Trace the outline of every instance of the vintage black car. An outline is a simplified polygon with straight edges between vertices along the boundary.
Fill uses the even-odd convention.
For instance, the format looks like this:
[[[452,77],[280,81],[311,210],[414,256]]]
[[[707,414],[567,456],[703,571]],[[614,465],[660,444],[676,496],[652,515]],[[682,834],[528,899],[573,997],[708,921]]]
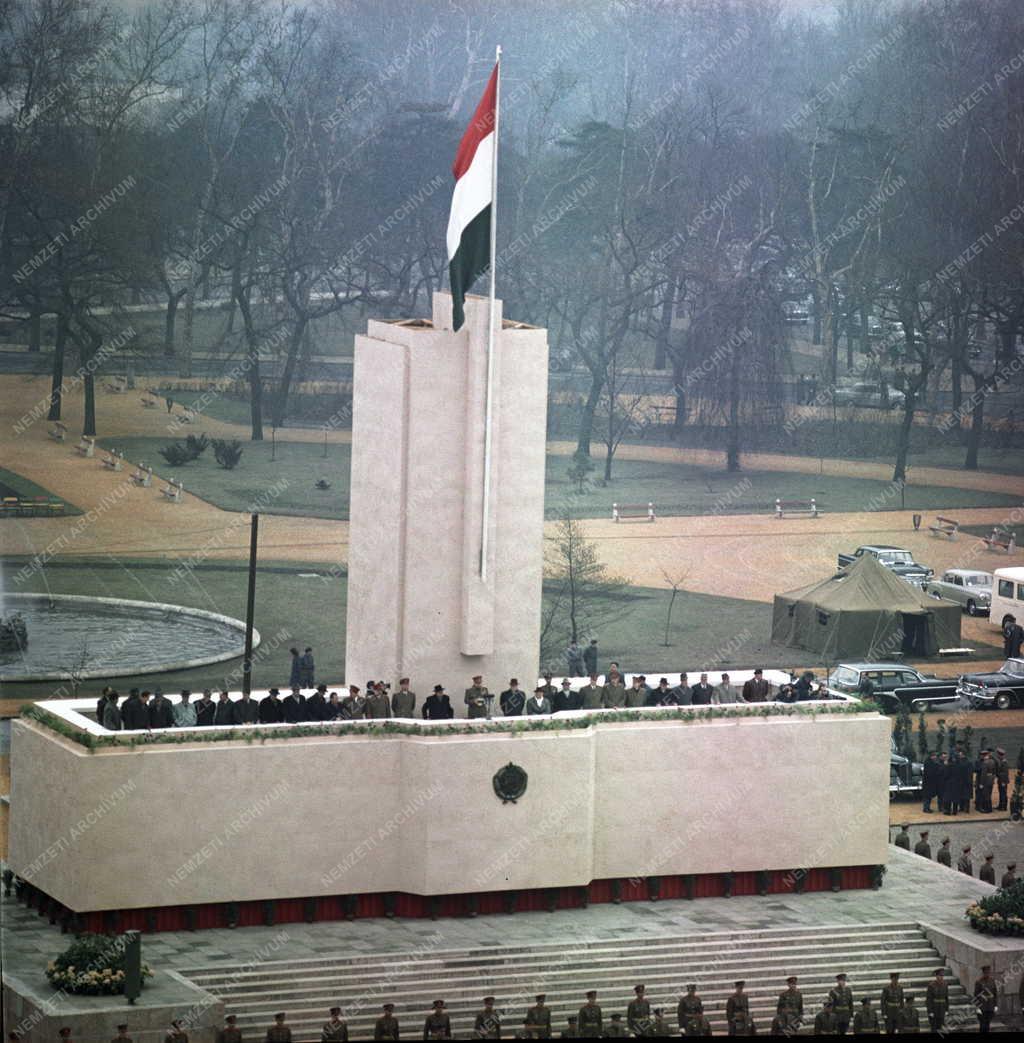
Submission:
[[[1006,709],[1024,705],[1024,659],[1012,658],[1006,660],[1000,669],[994,672],[965,674],[960,677],[957,691],[962,703],[973,709],[991,707]]]
[[[951,678],[939,678],[925,675],[912,667],[895,662],[867,663],[840,664],[827,676],[826,687],[829,691],[846,696],[858,694],[865,678],[871,682],[872,697],[885,712],[895,714],[904,706],[915,713],[934,707],[950,706],[959,702],[958,682]]]

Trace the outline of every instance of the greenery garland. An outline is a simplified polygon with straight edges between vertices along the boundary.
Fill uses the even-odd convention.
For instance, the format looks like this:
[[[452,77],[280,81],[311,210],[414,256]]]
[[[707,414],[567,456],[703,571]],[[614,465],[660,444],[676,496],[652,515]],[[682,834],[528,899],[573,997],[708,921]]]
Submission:
[[[780,703],[664,708],[654,715],[634,708],[570,718],[552,717],[530,717],[470,724],[465,720],[453,721],[447,726],[436,725],[428,729],[388,719],[344,726],[334,723],[294,725],[288,729],[265,729],[255,726],[213,731],[198,729],[160,729],[140,735],[121,736],[117,733],[95,735],[81,730],[62,718],[35,704],[23,705],[20,716],[34,721],[90,750],[106,747],[130,747],[154,745],[240,741],[261,743],[313,736],[371,736],[413,735],[420,737],[501,733],[513,735],[544,731],[562,731],[586,728],[601,722],[641,722],[653,720],[674,720],[689,723],[725,719],[858,714],[880,710],[873,702],[843,702],[823,705],[784,704]]]

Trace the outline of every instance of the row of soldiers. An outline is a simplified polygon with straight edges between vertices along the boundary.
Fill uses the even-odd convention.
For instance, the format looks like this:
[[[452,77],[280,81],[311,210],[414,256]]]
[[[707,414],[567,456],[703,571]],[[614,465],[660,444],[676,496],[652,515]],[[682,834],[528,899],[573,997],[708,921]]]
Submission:
[[[940,812],[951,815],[969,811],[973,798],[976,812],[984,814],[1008,810],[1010,767],[1004,748],[982,749],[976,762],[972,765],[964,749],[959,746],[949,754],[932,751],[924,762],[922,783],[922,812],[932,813],[932,800],[938,800]],[[993,810],[992,795],[994,786],[998,788],[998,806]]]
[[[985,854],[983,863],[979,868],[978,879],[995,886],[996,876],[993,853]],[[956,868],[965,875],[974,876],[974,867],[971,845],[964,845],[958,859]],[[932,848],[929,840],[930,830],[922,830],[918,842],[913,845],[913,851],[917,856],[932,859]],[[952,869],[952,859],[951,838],[944,837],[935,857],[939,863]],[[894,839],[894,844],[907,851],[911,850],[911,838],[908,824],[900,824],[900,831]],[[1006,888],[1011,886],[1017,881],[1016,862],[1010,862],[1000,880],[999,887]]]
[[[869,996],[862,997],[857,1006],[846,973],[839,973],[813,1022],[814,1034],[844,1034],[852,1028],[853,1034],[879,1034],[883,1027],[887,1034],[921,1032],[922,1020],[913,994],[904,991],[899,972],[891,972],[888,984],[881,989],[879,1008],[873,1007]],[[652,1008],[644,984],[637,984],[625,1015],[615,1011],[607,1021],[595,990],[586,991],[586,1001],[559,1034],[560,1038],[601,1038],[658,1037],[674,1035],[663,1008]],[[796,976],[789,976],[778,1000],[770,1031],[771,1035],[792,1035],[805,1023],[804,1001]],[[689,984],[677,1007],[677,1029],[684,1036],[707,1036],[713,1033],[695,984]],[[948,1031],[949,988],[943,968],[938,968],[926,988],[925,1007],[929,1032]],[[757,1034],[744,981],[738,980],[725,1004],[729,1035],[753,1035]],[[553,1036],[552,1012],[543,993],[538,994],[515,1033],[516,1038],[549,1039]],[[986,964],[974,988],[974,1004],[981,1032],[988,1032],[996,1006],[997,984]],[[503,1035],[502,1015],[493,996],[485,996],[468,1038],[501,1039]],[[443,999],[435,1000],[423,1024],[423,1039],[453,1039],[452,1021]],[[393,1003],[385,1003],[374,1027],[374,1040],[399,1040],[401,1031]],[[321,1043],[347,1043],[349,1035],[339,1007],[331,1007],[329,1020],[322,1026]],[[275,1015],[274,1024],[266,1032],[265,1043],[293,1043],[284,1011]],[[232,1014],[217,1035],[217,1043],[245,1043]],[[186,1038],[168,1038],[164,1043],[189,1043]],[[130,1038],[120,1037],[111,1043],[132,1043]]]

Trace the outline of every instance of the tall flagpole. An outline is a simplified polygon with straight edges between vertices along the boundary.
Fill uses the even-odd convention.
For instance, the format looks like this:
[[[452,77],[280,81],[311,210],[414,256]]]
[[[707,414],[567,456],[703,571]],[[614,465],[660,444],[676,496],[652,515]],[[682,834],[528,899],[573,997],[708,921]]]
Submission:
[[[487,576],[488,539],[490,504],[490,486],[493,392],[495,322],[496,228],[498,152],[500,99],[500,72],[501,48],[499,44],[496,48],[495,63],[497,67],[492,153],[490,236],[488,333],[487,344],[487,365],[485,414],[482,516],[480,566],[480,578],[485,581]]]

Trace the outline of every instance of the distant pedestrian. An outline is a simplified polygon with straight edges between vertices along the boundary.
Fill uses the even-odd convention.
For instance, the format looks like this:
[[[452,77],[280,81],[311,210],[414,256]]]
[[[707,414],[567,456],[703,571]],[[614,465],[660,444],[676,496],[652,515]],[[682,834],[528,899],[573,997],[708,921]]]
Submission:
[[[1004,655],[1008,658],[1020,658],[1022,645],[1024,641],[1024,629],[1018,623],[1014,615],[1009,615],[1004,622],[1002,629],[1004,644]]]
[[[289,680],[289,688],[300,687],[302,674],[301,661],[301,657],[298,649],[293,647],[289,650],[291,657],[291,664]]]
[[[582,654],[583,656],[585,670],[587,675],[598,674],[598,641],[594,637],[584,649]]]
[[[165,402],[167,413],[171,414],[174,405],[174,401],[172,397],[168,395],[169,396],[165,396]]]
[[[122,713],[118,708],[118,695],[116,691],[111,690],[106,697],[101,723],[104,728],[109,731],[118,731],[123,729]]]
[[[568,675],[571,677],[579,677],[584,676],[586,668],[583,651],[575,640],[572,640],[566,649],[565,654]]]
[[[312,647],[306,647],[300,661],[300,686],[304,688],[312,688],[315,684],[315,666]]]

